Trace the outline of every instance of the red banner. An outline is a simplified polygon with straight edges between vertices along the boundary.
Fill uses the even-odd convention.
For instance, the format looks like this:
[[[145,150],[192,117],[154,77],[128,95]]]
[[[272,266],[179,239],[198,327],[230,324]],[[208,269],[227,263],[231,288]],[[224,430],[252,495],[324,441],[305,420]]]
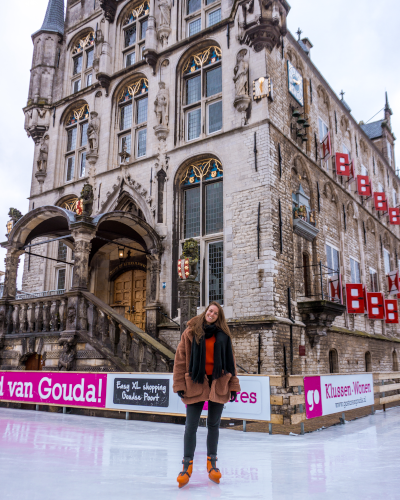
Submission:
[[[395,299],[386,299],[385,302],[385,323],[390,324],[399,324],[398,303],[396,299]]]
[[[350,314],[364,314],[365,310],[365,300],[364,289],[362,284],[346,284],[346,300],[347,312]]]
[[[188,278],[190,273],[189,270],[189,259],[179,259],[178,262],[178,274],[180,279],[184,279],[184,280]]]
[[[373,194],[374,198],[375,210],[378,211],[388,211],[388,207],[386,198],[386,194],[383,192],[374,192]]]
[[[384,307],[384,298],[382,292],[367,292],[367,302],[368,318],[371,319],[383,320],[385,316]]]
[[[337,175],[344,176],[350,176],[350,166],[349,155],[344,153],[336,153],[335,156],[336,171]]]
[[[371,196],[372,192],[370,180],[368,176],[357,175],[357,191],[359,195],[364,196]]]
[[[400,293],[400,289],[399,272],[398,270],[393,270],[395,271],[392,271],[387,274],[388,286],[388,291],[389,295],[395,295],[399,293]]]
[[[321,143],[321,154],[322,160],[327,160],[331,157],[332,153],[331,141],[330,137],[330,133],[328,132],[326,136],[324,138]]]
[[[400,225],[400,208],[389,208],[389,223],[392,225]]]

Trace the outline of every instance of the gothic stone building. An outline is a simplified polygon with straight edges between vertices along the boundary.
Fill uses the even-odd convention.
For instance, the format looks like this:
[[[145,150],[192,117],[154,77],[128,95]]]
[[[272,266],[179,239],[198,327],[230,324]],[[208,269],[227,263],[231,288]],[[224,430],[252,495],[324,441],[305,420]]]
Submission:
[[[251,373],[313,373],[396,370],[400,338],[398,325],[349,313],[331,294],[334,281],[340,298],[347,283],[363,283],[368,291],[388,293],[386,273],[398,267],[399,229],[362,194],[349,176],[338,176],[333,154],[344,153],[352,160],[353,176],[364,175],[376,192],[385,192],[390,208],[398,205],[400,180],[396,177],[390,107],[387,97],[383,120],[363,125],[356,122],[346,101],[337,97],[311,60],[311,41],[291,36],[285,24],[291,8],[286,0],[175,0],[68,0],[64,19],[64,0],[50,0],[42,28],[31,36],[34,45],[29,94],[24,110],[26,131],[35,144],[29,212],[9,227],[5,282],[0,307],[0,364],[3,369],[144,370],[170,370],[180,330],[170,318],[179,319],[177,261],[188,238],[197,240],[200,254],[198,311],[214,299],[222,303],[233,334],[238,363]],[[25,252],[22,292],[15,289],[18,258]],[[85,211],[81,214],[78,200],[85,185]],[[326,157],[328,132],[333,156]]]

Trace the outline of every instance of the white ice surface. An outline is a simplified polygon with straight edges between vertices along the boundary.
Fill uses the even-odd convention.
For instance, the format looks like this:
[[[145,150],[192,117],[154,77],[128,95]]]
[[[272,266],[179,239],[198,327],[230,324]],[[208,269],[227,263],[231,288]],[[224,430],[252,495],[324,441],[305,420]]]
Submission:
[[[206,428],[199,428],[197,450],[194,461],[194,471],[189,485],[180,491],[177,486],[176,477],[181,468],[184,426],[179,425],[120,420],[9,409],[0,409],[0,499],[27,500],[128,500],[257,499],[298,499],[383,500],[400,499],[400,407],[385,412],[303,436],[284,436],[221,430],[218,463],[222,473],[221,485],[209,482],[206,471]]]

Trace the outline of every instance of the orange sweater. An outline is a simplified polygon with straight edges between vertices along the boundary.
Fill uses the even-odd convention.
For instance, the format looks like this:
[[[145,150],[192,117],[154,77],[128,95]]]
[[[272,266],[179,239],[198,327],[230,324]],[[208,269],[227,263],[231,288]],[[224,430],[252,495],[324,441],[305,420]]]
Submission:
[[[216,339],[214,335],[210,338],[205,340],[206,348],[206,357],[205,370],[207,375],[210,376],[212,375],[214,364],[214,346]]]

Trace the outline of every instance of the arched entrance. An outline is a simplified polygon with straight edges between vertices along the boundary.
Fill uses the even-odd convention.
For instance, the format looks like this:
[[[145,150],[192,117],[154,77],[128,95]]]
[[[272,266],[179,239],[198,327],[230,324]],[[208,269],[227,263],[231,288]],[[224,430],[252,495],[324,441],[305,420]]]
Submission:
[[[36,353],[34,353],[29,356],[25,363],[25,369],[28,370],[37,370],[35,371],[42,370],[43,363],[42,360],[42,356]]]
[[[122,314],[130,321],[143,330],[145,329],[146,321],[146,272],[138,269],[132,269],[125,272],[116,278],[114,284],[114,297],[112,306],[115,310],[120,307],[120,314]]]

